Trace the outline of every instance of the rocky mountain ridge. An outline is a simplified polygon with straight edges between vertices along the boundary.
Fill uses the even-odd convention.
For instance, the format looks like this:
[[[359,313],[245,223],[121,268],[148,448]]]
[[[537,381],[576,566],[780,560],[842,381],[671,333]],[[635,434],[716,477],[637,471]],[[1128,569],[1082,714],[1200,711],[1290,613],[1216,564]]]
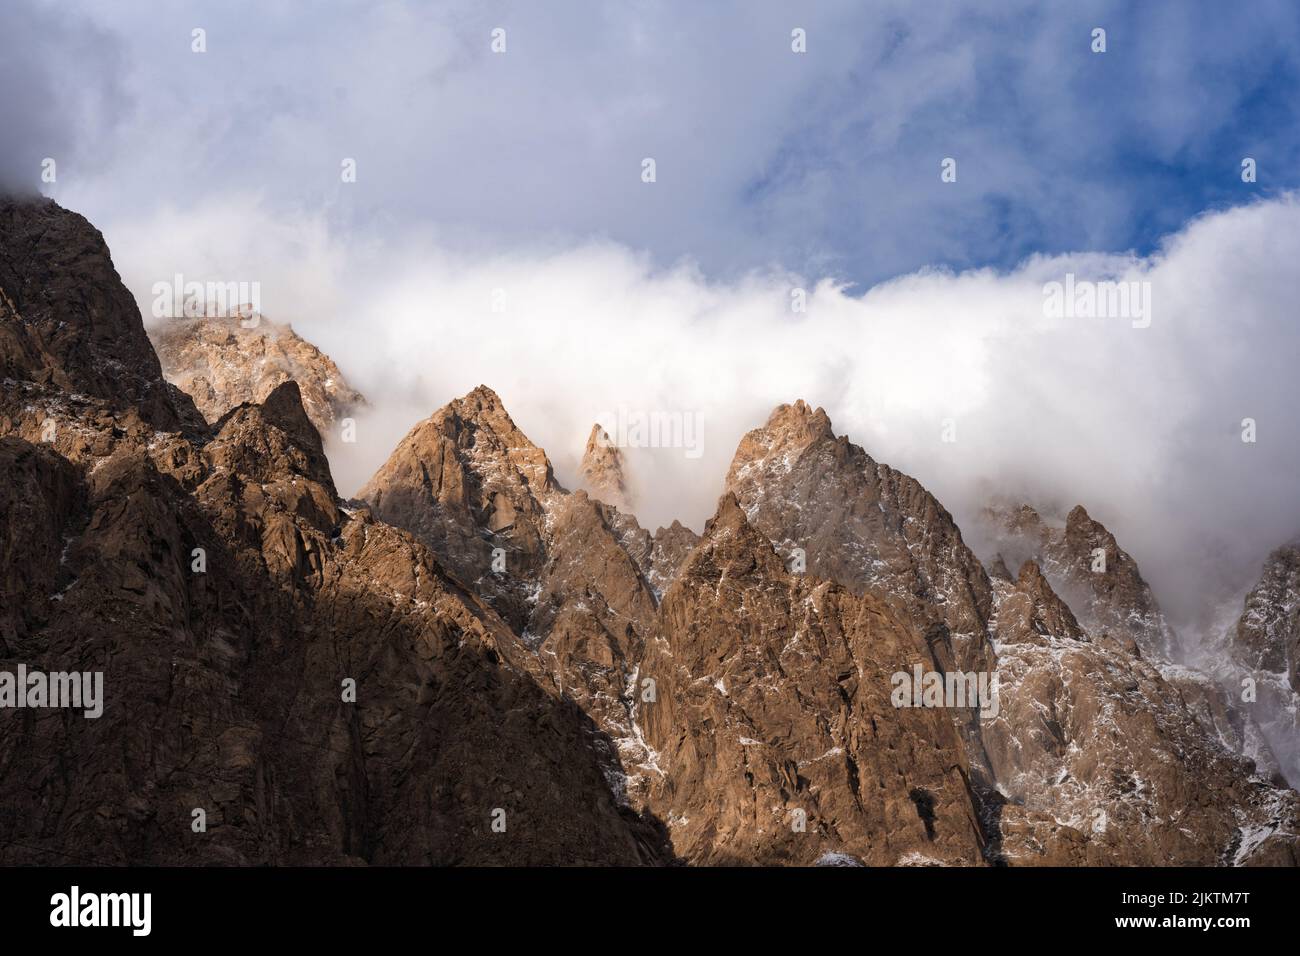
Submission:
[[[205,421],[189,397],[168,384],[98,234],[81,217],[41,202],[0,204],[2,546],[0,664],[103,670],[109,698],[99,721],[28,711],[0,712],[0,767],[10,785],[0,820],[0,860],[22,863],[82,854],[92,862],[257,863],[467,863],[1003,865],[1294,865],[1300,861],[1300,797],[1240,753],[1241,707],[1210,679],[1163,661],[1165,630],[1153,597],[1110,533],[1077,508],[1060,539],[1037,530],[1036,552],[988,574],[946,509],[918,483],[835,434],[824,410],[785,404],[740,442],[715,514],[700,536],[677,523],[651,534],[615,504],[560,486],[545,453],[517,428],[496,394],[482,386],[416,425],[353,502],[339,500],[316,425],[294,380]],[[1291,661],[1286,560],[1255,600],[1240,654],[1255,667]],[[995,698],[901,706],[897,676],[915,673],[995,678]],[[1116,551],[1109,581],[1072,580],[1065,564],[1100,547]]]
[[[415,539],[337,501],[318,436],[293,381],[280,386],[261,404],[241,404],[210,429],[189,421],[163,380],[137,313],[123,311],[114,349],[142,345],[129,372],[104,380],[93,397],[58,390],[73,375],[9,363],[0,415],[6,585],[2,666],[103,672],[107,699],[100,720],[65,719],[59,711],[0,711],[0,765],[6,785],[5,813],[0,814],[0,861],[122,863],[654,863],[671,858],[657,824],[616,804],[596,755],[602,735],[500,618],[449,576]],[[99,262],[23,255],[31,242],[63,230],[71,247],[91,246],[98,236],[83,219],[48,203],[0,205],[0,261],[23,264],[22,283],[58,290],[93,277],[80,291],[93,315],[126,298],[99,239]],[[44,311],[29,316],[5,273],[5,342],[45,342]],[[29,349],[48,363],[59,353]]]
[[[1290,780],[1300,779],[1300,590],[1300,544],[1292,543],[1276,549],[1263,561],[1259,579],[1250,587],[1239,604],[1229,608],[1233,618],[1202,655],[1207,669],[1237,696],[1251,698],[1252,725],[1247,728],[1247,747],[1261,753],[1260,763],[1276,766],[1279,774]]]
[[[1121,548],[1114,535],[1090,516],[1082,504],[1072,508],[1062,523],[1047,520],[1028,504],[1018,506],[989,507],[981,517],[993,530],[999,557],[1018,565],[1032,555],[1057,592],[1065,595],[1089,633],[1130,637],[1147,657],[1169,660],[1177,655],[1178,639],[1132,557]]]
[[[322,435],[337,434],[339,423],[366,406],[365,398],[349,385],[337,365],[317,348],[296,334],[291,326],[279,324],[256,312],[243,315],[167,319],[147,330],[161,363],[164,378],[190,396],[207,421],[214,422],[241,403],[263,401],[283,382],[295,381],[310,419]]]

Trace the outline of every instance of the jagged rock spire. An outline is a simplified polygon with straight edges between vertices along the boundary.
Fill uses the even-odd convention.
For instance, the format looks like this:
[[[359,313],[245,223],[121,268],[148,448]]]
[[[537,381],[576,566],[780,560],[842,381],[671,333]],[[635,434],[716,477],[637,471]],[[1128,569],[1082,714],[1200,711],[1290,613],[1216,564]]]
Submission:
[[[624,511],[633,511],[633,500],[626,476],[626,465],[624,453],[613,442],[605,430],[598,423],[593,425],[584,452],[580,467],[581,485],[595,497]]]

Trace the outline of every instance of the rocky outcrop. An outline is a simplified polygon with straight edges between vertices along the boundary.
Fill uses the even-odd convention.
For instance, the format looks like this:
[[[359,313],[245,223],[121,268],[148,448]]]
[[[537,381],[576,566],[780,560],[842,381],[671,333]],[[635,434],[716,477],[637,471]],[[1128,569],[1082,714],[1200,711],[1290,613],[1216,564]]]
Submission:
[[[1250,760],[1257,775],[1285,785],[1284,748],[1275,752],[1276,734],[1266,733],[1258,719],[1273,709],[1244,706],[1238,698],[1239,687],[1223,673],[1229,656],[1222,648],[1209,657],[1210,668],[1203,671],[1175,661],[1181,656],[1178,639],[1133,558],[1120,547],[1114,535],[1078,505],[1063,519],[1047,517],[1028,505],[988,507],[982,514],[983,532],[1000,563],[1005,556],[1017,561],[1029,558],[1041,563],[1042,573],[1065,599],[1089,634],[1110,639],[1130,654],[1139,655],[1158,666],[1165,681],[1177,691],[1182,707],[1198,719],[1207,739]]]
[[[987,629],[992,593],[987,573],[965,543],[951,515],[916,480],[876,461],[846,438],[835,436],[825,412],[800,401],[776,408],[764,426],[744,435],[731,464],[724,487],[734,494],[753,526],[770,539],[792,567],[797,563],[813,575],[833,579],[857,593],[871,592],[900,603],[909,617],[949,650],[951,663],[963,670],[988,669]]]
[[[682,565],[699,542],[699,535],[675,520],[666,528],[658,528],[651,540],[649,551],[643,570],[651,588],[659,597],[676,577]]]
[[[596,423],[590,433],[580,465],[579,475],[581,486],[593,496],[625,512],[632,511],[633,500],[625,474],[625,460],[622,451],[615,445],[602,427]]]
[[[182,423],[154,360],[142,359],[91,396],[60,391],[78,373],[54,368],[47,379],[6,388],[0,401],[0,485],[6,487],[3,668],[98,672],[105,678],[101,718],[29,709],[0,711],[0,766],[7,784],[0,822],[0,860],[9,863],[646,863],[667,858],[659,827],[618,803],[601,756],[614,746],[554,681],[542,662],[493,611],[444,572],[430,551],[410,536],[338,502],[318,436],[293,382],[280,385],[261,403],[241,405],[196,439],[154,427]],[[104,250],[99,264],[56,256],[22,260],[21,288],[60,287],[69,261],[78,279],[111,275]],[[102,316],[126,294],[115,279],[106,288],[91,280],[78,291],[87,315]],[[137,314],[121,316],[123,340],[147,343]],[[2,323],[6,343],[31,335],[11,311]],[[78,220],[47,203],[26,214]],[[45,349],[45,362],[79,354]]]
[[[1256,774],[1254,766],[1206,729],[1186,688],[1200,685],[1169,679],[1164,669],[1136,654],[1128,642],[1105,635],[1091,639],[1033,561],[1025,563],[1015,583],[995,581],[999,714],[981,723],[982,739],[1005,802],[1000,816],[1001,850],[1007,863],[1029,865],[1225,865],[1300,861],[1300,797],[1293,791],[1271,785]]]
[[[1300,692],[1300,546],[1291,545],[1276,549],[1266,561],[1260,579],[1246,596],[1243,612],[1232,634],[1231,646],[1234,659],[1247,670],[1278,675],[1292,691]]]
[[[1238,619],[1208,647],[1204,656],[1231,696],[1235,706],[1248,714],[1261,739],[1246,742],[1245,750],[1260,752],[1261,763],[1272,759],[1281,775],[1294,783],[1300,780],[1300,546],[1293,544],[1276,549],[1264,562],[1260,578],[1246,593]]]
[[[248,316],[175,318],[149,329],[149,336],[161,362],[164,377],[191,397],[208,422],[215,422],[239,404],[263,402],[279,385],[291,380],[297,383],[306,413],[322,435],[337,435],[341,420],[357,413],[366,403],[362,395],[350,387],[335,363],[312,344],[299,337],[288,324],[278,324],[257,313]]]
[[[656,614],[657,593],[650,580],[663,584],[680,554],[684,534],[661,532],[661,548],[631,517],[581,491],[571,494],[558,484],[547,456],[519,430],[492,389],[481,386],[414,427],[359,494],[380,519],[413,532],[467,588],[482,596],[550,668],[558,685],[590,715],[615,744],[604,764],[613,785],[626,800],[639,801],[646,752],[631,723],[628,685]]]
[[[49,199],[18,201],[0,197],[0,381],[48,387],[50,394],[75,399],[101,400],[133,409],[144,423],[169,431],[193,420],[193,408],[180,401],[163,381],[156,356],[143,329],[136,304],[113,267],[102,235],[85,218],[62,209]]]
[[[413,532],[435,552],[447,568],[473,589],[482,593],[515,628],[522,632],[532,611],[532,587],[545,564],[544,541],[548,503],[563,493],[546,455],[519,430],[492,389],[481,386],[414,427],[380,469],[358,493],[380,519]]]
[[[657,601],[661,599],[664,592],[674,579],[680,567],[700,540],[696,533],[675,519],[669,527],[659,527],[653,535],[639,526],[634,517],[610,510],[611,527],[626,551],[636,563]]]
[[[926,635],[937,670],[987,671],[998,679],[998,714],[979,718],[954,711],[976,804],[997,821],[986,829],[993,858],[1015,864],[1222,864],[1291,861],[1297,850],[1296,794],[1272,784],[1215,730],[1214,718],[1232,723],[1207,678],[1143,658],[1137,641],[1164,637],[1169,630],[1135,564],[1081,507],[1059,529],[1050,529],[1026,508],[1008,534],[1034,541],[1045,563],[1025,562],[1014,581],[1003,560],[991,579],[971,554],[949,514],[914,480],[876,462],[833,432],[824,413],[799,403],[777,409],[765,427],[745,436],[727,480],[749,520],[788,560],[802,556],[808,572],[886,601]],[[1107,550],[1109,579],[1081,591],[1087,615],[1077,615],[1067,594],[1057,595],[1048,567],[1072,585],[1073,562],[1098,548]]]
[[[652,804],[669,825],[676,854],[696,863],[812,864],[831,854],[873,865],[976,865],[985,860],[986,838],[961,739],[947,711],[892,706],[893,674],[933,660],[925,639],[873,594],[855,595],[839,585],[788,572],[765,536],[752,528],[734,496],[729,493],[665,596],[657,630],[638,673],[637,721],[653,751],[654,768]]]
[[[1162,662],[1176,659],[1179,642],[1134,559],[1121,548],[1114,535],[1079,505],[1073,508],[1062,522],[1045,519],[1029,505],[1015,507],[1004,506],[988,509],[982,514],[999,555],[1014,565],[1033,558],[1056,591],[1063,595],[1083,626],[1091,633],[1134,642],[1145,656]]]
[[[85,514],[84,489],[74,466],[52,450],[12,437],[0,438],[0,472],[7,478],[0,488],[0,574],[0,591],[5,599],[0,604],[0,653],[8,659],[17,643],[47,624],[56,599],[69,582],[65,566],[67,541],[59,531],[71,517]]]

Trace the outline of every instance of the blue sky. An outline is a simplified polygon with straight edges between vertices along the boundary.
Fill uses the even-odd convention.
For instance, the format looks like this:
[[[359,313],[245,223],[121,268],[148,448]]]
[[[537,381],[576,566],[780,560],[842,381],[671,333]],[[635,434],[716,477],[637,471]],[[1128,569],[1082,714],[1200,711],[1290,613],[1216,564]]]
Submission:
[[[97,3],[24,1],[5,10],[9,66],[29,95],[5,107],[8,128],[37,131],[8,143],[5,168],[27,177],[45,155],[64,159],[53,195],[80,200],[99,221],[224,194],[251,195],[284,215],[325,214],[336,229],[391,236],[412,230],[467,249],[566,244],[601,236],[649,253],[666,266],[687,257],[718,278],[773,266],[865,285],[928,265],[1009,267],[1032,252],[1147,251],[1196,214],[1295,187],[1300,169],[1300,6],[1290,2],[907,3],[903,2],[536,3],[330,2],[311,6],[238,0],[228,3],[144,2],[110,10]],[[338,164],[345,155],[359,160],[358,183],[339,189]],[[1242,184],[1239,163],[1247,155],[1259,162],[1259,183]],[[640,183],[640,160],[649,155],[659,164],[656,184]],[[490,30],[507,29],[507,53],[489,52]],[[958,160],[958,182],[940,183],[939,162]],[[793,27],[807,30],[807,54],[789,50]],[[207,53],[190,51],[194,27],[207,30]],[[1090,51],[1093,27],[1107,30],[1105,54]]]

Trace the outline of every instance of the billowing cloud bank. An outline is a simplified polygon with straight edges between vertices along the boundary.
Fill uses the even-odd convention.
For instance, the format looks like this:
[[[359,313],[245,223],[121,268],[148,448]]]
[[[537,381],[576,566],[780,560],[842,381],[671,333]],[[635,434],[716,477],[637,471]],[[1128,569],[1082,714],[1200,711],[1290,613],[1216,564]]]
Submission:
[[[1267,551],[1300,531],[1300,419],[1297,415],[1295,265],[1300,259],[1300,201],[1288,196],[1201,217],[1173,235],[1152,258],[1088,255],[1030,259],[1009,273],[921,271],[862,291],[771,272],[720,285],[687,265],[663,271],[624,247],[605,243],[467,258],[413,235],[382,243],[338,242],[318,220],[290,226],[262,212],[255,199],[166,213],[108,236],[118,263],[148,315],[151,284],[181,271],[186,277],[261,280],[264,311],[321,345],[375,404],[354,445],[330,445],[342,491],[358,487],[412,423],[481,382],[496,388],[525,432],[549,451],[563,480],[573,483],[578,455],[593,420],[624,431],[654,416],[688,425],[675,447],[631,448],[628,454],[643,501],[638,517],[652,528],[676,516],[698,528],[712,511],[731,455],[743,431],[762,423],[775,404],[802,398],[826,408],[839,432],[925,483],[967,525],[990,497],[1007,495],[1063,510],[1082,502],[1135,554],[1163,601],[1185,626],[1245,584]],[[1043,290],[1074,275],[1076,312],[1086,309],[1079,290],[1089,281],[1135,283],[1128,313],[1113,316],[1055,315]],[[1253,419],[1256,441],[1243,442],[1244,419]],[[799,288],[806,291],[806,311],[796,311]]]

